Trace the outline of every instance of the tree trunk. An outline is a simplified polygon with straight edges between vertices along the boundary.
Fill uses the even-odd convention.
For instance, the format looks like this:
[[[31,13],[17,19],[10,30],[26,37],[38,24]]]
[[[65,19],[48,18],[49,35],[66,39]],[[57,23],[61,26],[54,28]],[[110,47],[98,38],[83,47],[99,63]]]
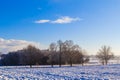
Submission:
[[[108,62],[106,59],[105,62],[106,66]]]
[[[59,67],[61,67],[61,55],[60,53],[59,60]]]
[[[61,46],[60,48],[59,59],[59,67],[61,67]]]
[[[104,61],[102,61],[102,65],[104,65]]]
[[[82,65],[83,66],[84,66],[83,62]]]
[[[72,59],[70,57],[70,65],[72,68]]]
[[[53,62],[52,60],[51,67],[53,67]]]
[[[84,64],[84,60],[82,58],[82,67]]]
[[[30,68],[32,68],[32,65],[30,65]]]

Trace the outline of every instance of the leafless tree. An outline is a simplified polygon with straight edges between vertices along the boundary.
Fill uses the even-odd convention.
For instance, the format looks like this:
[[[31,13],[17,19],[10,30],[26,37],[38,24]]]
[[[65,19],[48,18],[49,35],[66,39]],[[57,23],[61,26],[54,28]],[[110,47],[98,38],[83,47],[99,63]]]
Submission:
[[[56,55],[55,57],[56,52],[57,48],[57,47],[56,43],[51,43],[49,47],[50,55],[49,54],[50,59],[49,57],[52,68],[53,67],[55,60]]]
[[[31,65],[30,66],[31,68],[33,64],[34,65],[40,63],[39,61],[40,61],[42,55],[40,50],[35,47],[31,45],[28,46],[28,47],[24,49],[24,50],[26,57],[27,64]]]
[[[89,58],[85,52],[85,51],[80,48],[79,45],[75,44],[77,45],[74,44],[72,40],[67,40],[64,42],[64,46],[65,50],[64,51],[66,55],[66,60],[67,58],[68,63],[70,63],[71,68],[72,66],[72,64],[75,63],[79,63],[83,65],[85,63],[89,61]]]
[[[101,49],[100,48],[96,56],[103,65],[106,64],[107,66],[108,61],[113,58],[114,58],[114,55],[111,51],[111,47],[107,46],[109,47],[105,46],[102,46]]]
[[[72,40],[67,40],[64,42],[64,46],[66,46],[66,51],[67,57],[70,59],[68,59],[70,63],[70,66],[72,66],[72,57],[74,50],[74,45],[73,47],[74,44]]]
[[[58,47],[59,51],[59,67],[61,67],[61,63],[62,55],[62,50],[63,42],[60,40],[57,41],[58,45],[59,49]]]

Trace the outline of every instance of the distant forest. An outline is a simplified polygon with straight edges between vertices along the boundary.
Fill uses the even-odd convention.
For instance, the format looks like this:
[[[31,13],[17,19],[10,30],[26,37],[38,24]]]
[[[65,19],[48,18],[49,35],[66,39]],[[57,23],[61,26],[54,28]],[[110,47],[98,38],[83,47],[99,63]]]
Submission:
[[[7,54],[1,54],[1,58],[0,63],[2,66],[14,66],[29,65],[31,68],[33,64],[34,65],[51,65],[53,67],[55,65],[59,65],[60,68],[62,64],[63,65],[70,64],[71,67],[74,64],[78,64],[85,65],[83,64],[89,62],[89,56],[84,49],[82,49],[79,45],[75,44],[74,43],[72,40],[67,40],[63,42],[64,41],[58,40],[55,44],[54,42],[50,44],[48,49],[46,50],[39,50],[41,49],[34,47],[36,46],[29,45],[25,48],[24,48],[21,50],[16,51],[12,52],[10,52]],[[109,60],[114,58],[114,56],[112,52],[111,53],[111,48],[106,46],[102,46],[101,48],[96,55],[96,57],[104,66],[104,64],[108,65],[107,64]]]

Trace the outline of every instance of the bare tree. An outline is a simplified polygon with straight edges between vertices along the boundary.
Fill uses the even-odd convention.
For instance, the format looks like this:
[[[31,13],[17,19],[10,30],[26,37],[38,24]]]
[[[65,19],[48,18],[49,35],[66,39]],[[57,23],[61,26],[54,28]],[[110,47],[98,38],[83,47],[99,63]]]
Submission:
[[[75,49],[74,44],[72,40],[66,40],[64,43],[64,44],[66,47],[67,52],[66,50],[67,53],[65,54],[69,54],[66,56],[68,56],[70,64],[71,67],[73,62],[72,60],[72,57],[74,56],[72,56],[74,52],[74,47]]]
[[[34,65],[40,63],[40,60],[42,57],[41,51],[35,47],[31,45],[28,46],[28,47],[24,49],[24,51],[26,55],[27,64],[31,65],[30,66],[31,68],[33,64]]]
[[[57,43],[58,43],[59,51],[59,67],[61,67],[61,62],[62,54],[62,50],[63,42],[60,40],[58,40]]]
[[[102,46],[100,50],[99,48],[99,51],[96,56],[104,66],[105,63],[107,66],[108,61],[113,58],[114,58],[114,55],[111,51],[111,47],[107,46],[109,47],[105,46]]]
[[[67,59],[68,59],[68,63],[69,61],[71,68],[73,63],[77,63],[80,62],[81,64],[85,63],[87,56],[86,58],[87,54],[86,56],[85,54],[79,46],[80,45],[75,44],[77,45],[74,44],[72,40],[66,40],[64,43],[65,49],[65,53],[67,56],[66,60]]]
[[[85,63],[89,61],[89,58],[85,52],[85,51],[80,48],[79,45],[75,44],[77,45],[74,44],[72,40],[67,40],[63,43],[62,48],[62,53],[65,53],[63,54],[62,54],[64,58],[61,59],[63,59],[65,63],[69,63],[72,68],[72,65],[75,63],[79,63],[83,65]]]
[[[55,56],[57,48],[57,47],[56,43],[51,43],[49,47],[50,55],[49,54],[51,66],[53,67],[55,60],[54,62],[54,58],[57,56]]]

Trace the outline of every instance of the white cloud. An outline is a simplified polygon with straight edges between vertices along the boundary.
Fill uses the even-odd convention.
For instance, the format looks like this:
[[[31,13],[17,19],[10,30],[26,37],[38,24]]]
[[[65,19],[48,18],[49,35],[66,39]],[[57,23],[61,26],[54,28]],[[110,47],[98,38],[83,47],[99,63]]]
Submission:
[[[54,23],[63,24],[66,23],[70,23],[74,21],[79,21],[81,19],[79,18],[72,18],[68,16],[64,16],[54,21],[51,22]]]
[[[39,20],[35,21],[35,23],[46,23],[51,21],[49,20]]]
[[[8,40],[1,38],[0,39],[0,52],[4,53],[8,53],[9,52],[18,50],[22,49],[26,47],[30,44],[36,46],[38,48],[42,49],[46,49],[47,47],[43,45],[40,44],[40,43],[29,41],[22,40],[18,40],[12,39]]]
[[[37,23],[48,23],[61,24],[71,23],[75,21],[79,21],[81,19],[77,17],[76,18],[72,18],[68,16],[64,16],[62,17],[61,17],[55,20],[48,20],[50,19],[44,20],[39,20],[34,22]]]

